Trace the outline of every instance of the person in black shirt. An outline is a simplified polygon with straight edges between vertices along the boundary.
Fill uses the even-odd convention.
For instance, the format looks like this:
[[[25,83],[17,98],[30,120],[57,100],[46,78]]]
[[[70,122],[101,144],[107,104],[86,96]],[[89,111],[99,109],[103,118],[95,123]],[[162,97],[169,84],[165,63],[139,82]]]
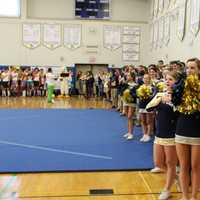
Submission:
[[[161,200],[168,199],[171,195],[170,190],[172,185],[175,180],[176,176],[176,166],[178,161],[176,153],[175,139],[175,135],[177,116],[177,112],[174,111],[174,107],[171,101],[172,97],[172,87],[176,80],[179,76],[177,72],[169,72],[166,77],[165,83],[167,88],[166,92],[159,93],[147,104],[146,109],[149,110],[155,109],[157,114],[156,115],[156,132],[154,144],[154,155],[155,155],[154,159],[155,165],[162,169],[166,170],[166,182],[163,190],[160,195],[158,199]]]
[[[127,85],[125,90],[123,92],[123,100],[124,112],[125,112],[128,119],[128,133],[127,133],[122,136],[128,140],[132,140],[134,136],[133,135],[134,124],[133,121],[133,116],[135,112],[136,104],[136,97],[137,97],[136,93],[137,85],[135,81],[135,74],[134,72],[130,72],[128,75],[127,81]]]
[[[176,137],[175,139],[177,152],[180,164],[180,180],[182,192],[182,198],[185,200],[189,200],[189,192],[190,174],[192,170],[191,184],[192,186],[192,200],[197,199],[197,194],[200,187],[200,162],[199,158],[200,152],[200,95],[200,60],[196,58],[192,58],[187,61],[187,66],[186,68],[187,76],[183,83],[184,87],[183,86],[183,91],[181,95],[178,94],[182,91],[181,87],[174,90],[173,95],[178,98],[174,98],[174,102],[177,104],[177,108],[180,112],[177,123],[176,132]]]
[[[151,132],[153,128],[154,122],[154,112],[149,112],[145,109],[147,104],[149,103],[152,98],[153,92],[153,88],[151,84],[151,80],[149,74],[145,74],[143,78],[143,82],[144,82],[139,88],[137,91],[138,91],[139,103],[139,107],[140,119],[143,131],[143,137],[139,140],[142,142],[147,142],[151,140]],[[139,92],[140,90],[142,94],[140,96],[140,92]],[[146,94],[144,94],[145,90],[146,92]],[[142,91],[143,89],[143,92]]]

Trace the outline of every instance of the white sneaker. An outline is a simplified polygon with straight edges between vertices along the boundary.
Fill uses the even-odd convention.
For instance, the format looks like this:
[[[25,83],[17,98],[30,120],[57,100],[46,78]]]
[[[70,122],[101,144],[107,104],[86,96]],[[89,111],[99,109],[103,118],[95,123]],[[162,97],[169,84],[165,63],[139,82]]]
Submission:
[[[127,140],[132,140],[133,138],[133,134],[131,134],[129,133],[127,137]]]
[[[140,140],[140,142],[143,142],[145,137],[144,134],[143,136]]]
[[[129,134],[130,133],[127,133],[122,136],[125,138],[127,138]]]
[[[159,167],[155,167],[149,171],[152,173],[161,173],[162,171]]]
[[[152,138],[148,135],[147,135],[145,136],[144,137],[143,142],[149,142],[151,139]]]
[[[171,195],[170,191],[166,190],[165,190],[161,192],[158,198],[158,200],[166,200],[170,198],[171,196]]]

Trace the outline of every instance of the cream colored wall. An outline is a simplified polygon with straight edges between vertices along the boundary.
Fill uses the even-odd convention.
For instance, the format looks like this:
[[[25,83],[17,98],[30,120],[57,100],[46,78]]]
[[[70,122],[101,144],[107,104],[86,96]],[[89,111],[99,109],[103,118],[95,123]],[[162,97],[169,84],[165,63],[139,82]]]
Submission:
[[[106,21],[73,20],[73,0],[22,0],[22,17],[19,19],[12,19],[0,18],[0,27],[1,33],[0,42],[1,46],[0,59],[0,64],[23,64],[34,65],[32,64],[41,65],[61,65],[75,63],[88,63],[90,60],[95,58],[95,63],[101,63],[123,65],[121,48],[112,52],[104,48],[103,47],[103,24],[118,25],[135,25],[141,27],[141,51],[140,62],[134,64],[144,63],[147,62],[146,52],[147,46],[147,12],[148,7],[147,0],[123,0],[124,4],[121,4],[122,0],[112,0],[112,20]],[[81,47],[78,49],[73,51],[63,47],[60,47],[54,50],[50,50],[41,45],[40,47],[32,50],[25,48],[22,44],[22,25],[24,22],[44,23],[76,24],[82,24],[82,38]],[[92,44],[98,45],[99,49],[97,54],[86,53],[86,45],[90,45]],[[90,32],[91,28],[96,31]]]
[[[200,59],[200,32],[197,36],[192,45],[191,42],[190,27],[189,23],[190,19],[190,0],[187,1],[186,29],[185,36],[182,42],[179,40],[177,34],[177,17],[175,17],[175,16],[171,18],[171,35],[169,45],[164,47],[156,49],[157,50],[150,51],[149,44],[148,47],[148,59],[149,63],[157,63],[158,60],[162,59],[167,63],[172,60],[178,60],[185,61],[189,58],[194,57],[199,57]],[[148,37],[147,42],[151,39]]]
[[[28,10],[28,14],[29,18],[43,18],[52,19],[50,18],[59,19],[64,19],[73,20],[74,18],[74,4],[75,0],[27,0]],[[127,21],[134,22],[132,21],[141,22],[146,22],[148,17],[147,8],[147,4],[148,0],[111,0],[111,9],[112,21]]]
[[[27,0],[28,17],[31,18],[43,18],[52,19],[73,19],[74,17],[74,12],[73,14],[74,8],[74,0]]]

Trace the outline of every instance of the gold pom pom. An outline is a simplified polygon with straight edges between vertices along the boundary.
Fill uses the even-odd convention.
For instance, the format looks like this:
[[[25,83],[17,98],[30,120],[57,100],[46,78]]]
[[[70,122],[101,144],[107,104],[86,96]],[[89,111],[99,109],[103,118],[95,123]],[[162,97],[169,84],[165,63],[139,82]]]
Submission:
[[[189,76],[188,76],[185,82],[184,92],[181,105],[178,108],[179,112],[186,114],[191,114],[197,111],[200,111],[200,81],[196,75],[191,75]]]
[[[144,100],[150,98],[152,94],[152,90],[150,86],[144,85],[143,85],[138,88],[140,89],[137,89],[137,94],[139,98],[139,99]]]
[[[133,98],[130,93],[130,89],[126,89],[123,93],[123,100],[127,103],[132,103],[133,102]]]
[[[165,90],[166,86],[164,82],[158,82],[156,86],[158,90],[158,92],[163,92]]]

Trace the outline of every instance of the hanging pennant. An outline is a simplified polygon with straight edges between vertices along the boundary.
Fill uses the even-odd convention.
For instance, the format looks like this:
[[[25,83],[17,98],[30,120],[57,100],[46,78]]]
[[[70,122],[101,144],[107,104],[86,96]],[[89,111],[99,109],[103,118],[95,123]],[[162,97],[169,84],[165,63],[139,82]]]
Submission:
[[[59,24],[44,24],[43,27],[43,45],[48,48],[52,50],[60,46],[61,46],[61,25]]]
[[[28,48],[32,49],[38,47],[40,45],[41,35],[41,29],[40,24],[23,24],[23,35],[22,33],[23,40],[22,38],[23,42],[23,45]]]
[[[179,6],[178,17],[177,24],[178,22],[177,29],[177,34],[178,38],[182,41],[184,37],[185,31],[186,15],[186,8],[187,0],[182,0],[178,3],[180,3]]]
[[[164,17],[161,17],[159,21],[159,38],[158,36],[159,40],[159,43],[158,44],[160,48],[163,46],[164,36]]]
[[[154,18],[156,18],[158,13],[158,6],[159,0],[154,0]]]
[[[70,49],[75,49],[80,47],[81,45],[81,25],[64,25],[64,46]]]
[[[153,47],[155,50],[158,46],[158,34],[159,26],[158,21],[155,21],[154,24],[154,29],[153,42]]]
[[[111,50],[115,50],[119,48],[121,45],[121,28],[120,26],[104,25],[104,47]]]
[[[149,27],[150,25],[149,29],[150,27],[150,49],[152,50],[154,46],[154,24],[150,24]]]
[[[170,4],[170,0],[164,0],[164,11],[167,12],[169,8]]]
[[[190,24],[190,30],[194,37],[196,36],[199,30],[200,14],[200,1],[198,0],[190,0],[191,4],[191,9]]]
[[[176,5],[176,1],[178,0],[170,0],[170,10],[171,10],[175,9]]]
[[[164,0],[159,0],[159,8],[158,8],[160,15],[163,11],[164,5]]]
[[[167,46],[170,40],[170,18],[169,14],[165,16],[164,23],[164,44]]]
[[[150,12],[150,19],[153,20],[154,16],[154,0],[151,1]]]

